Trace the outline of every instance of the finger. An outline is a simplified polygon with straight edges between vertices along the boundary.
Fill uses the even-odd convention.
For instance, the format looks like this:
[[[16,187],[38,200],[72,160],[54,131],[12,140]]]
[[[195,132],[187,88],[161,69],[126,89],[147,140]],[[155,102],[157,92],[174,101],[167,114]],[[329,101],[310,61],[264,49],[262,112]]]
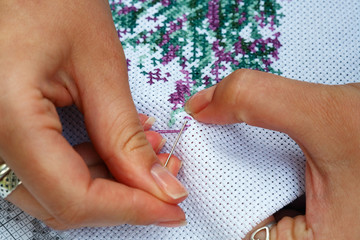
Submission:
[[[94,226],[117,225],[125,223],[136,224],[152,224],[161,223],[175,226],[184,224],[185,216],[183,212],[178,206],[167,204],[145,192],[127,187],[113,181],[96,179],[92,182],[83,161],[59,134],[52,135],[53,127],[48,134],[35,126],[40,121],[29,121],[33,124],[34,132],[30,135],[35,139],[30,142],[25,130],[21,135],[24,139],[16,142],[24,151],[7,152],[5,159],[11,159],[10,166],[18,173],[23,182],[24,187],[31,189],[31,194],[49,214],[55,218],[57,223],[68,228],[90,225]],[[35,201],[30,197],[21,196],[25,201],[19,205],[29,204],[30,208],[41,210]],[[34,146],[48,146],[40,152]],[[51,165],[47,160],[52,158]],[[54,136],[46,138],[49,134]],[[36,172],[42,174],[29,174]],[[35,137],[38,132],[40,137]],[[55,159],[62,159],[56,162]]]
[[[48,212],[45,208],[41,206],[37,200],[31,195],[23,185],[19,185],[11,194],[7,196],[6,200],[7,200],[15,205],[21,209],[28,214],[42,221],[43,222],[48,226],[54,229],[63,230],[67,228],[67,226],[61,223]]]
[[[16,151],[16,147],[8,147],[8,151],[4,151],[7,162],[23,181],[23,185],[27,188],[44,209],[62,225],[68,228],[91,225],[92,226],[119,225],[123,223],[138,224],[172,223],[170,225],[184,224],[185,215],[178,206],[167,204],[147,193],[140,190],[133,189],[113,181],[97,179],[92,181],[86,165],[79,155],[77,154],[60,134],[61,131],[53,133],[54,126],[48,132],[36,126],[39,121],[30,121],[32,128],[30,133],[21,128],[21,138],[14,133],[7,143],[11,145],[15,142],[12,138],[16,138],[16,144],[25,151]],[[41,147],[42,151],[38,151],[40,145],[47,148]],[[31,135],[32,141],[28,141]]]
[[[52,217],[39,203],[25,188],[23,185],[19,185],[10,195],[8,195],[6,199],[21,209],[25,212],[34,217],[45,222],[49,219],[51,222]]]
[[[118,225],[123,223],[127,223],[139,225],[144,225],[155,224],[160,226],[177,227],[186,225],[185,213],[177,206],[165,203],[140,190],[134,190],[116,183],[105,180],[92,185],[88,195],[82,203],[84,207],[76,211],[72,211],[72,215],[71,222],[62,222],[53,216],[44,208],[39,203],[26,189],[23,185],[19,186],[6,198],[27,213],[42,221],[47,225],[54,229],[61,230],[77,227],[86,226],[101,226]],[[120,201],[113,199],[122,199]]]
[[[61,223],[55,218],[43,207],[39,203],[27,190],[23,185],[19,185],[6,199],[21,209],[28,214],[40,220],[46,224],[48,226],[54,229],[61,230],[68,228],[67,226]]]
[[[307,227],[306,219],[304,215],[300,215],[293,218],[287,217],[282,218],[271,230],[270,235],[270,240],[287,239],[293,240],[302,239],[314,239],[314,235],[312,229]]]
[[[100,35],[90,34],[84,37],[89,40],[85,43],[79,40],[81,44],[74,46],[83,54],[74,54],[73,60],[77,85],[80,93],[86,125],[93,143],[98,153],[106,163],[113,176],[119,181],[125,183],[130,186],[145,190],[165,201],[176,203],[185,199],[188,193],[181,183],[169,172],[164,168],[160,168],[159,162],[151,145],[147,140],[142,127],[129,90],[126,61],[112,21],[111,14],[104,10],[104,15],[92,27],[94,31],[101,30],[106,39],[99,39]],[[103,8],[109,9],[105,1]],[[93,31],[89,29],[89,33]]]
[[[103,163],[103,161],[100,157],[95,150],[93,146],[90,142],[85,142],[87,143],[82,143],[74,146],[74,148],[84,160],[87,165],[90,166],[95,165],[101,163]],[[155,152],[157,153],[162,149],[166,142],[166,138],[165,140],[159,133],[152,131],[145,131],[146,137]]]
[[[314,113],[316,109],[327,102],[331,96],[325,86],[292,80],[271,74],[252,70],[238,70],[225,78],[217,85],[195,95],[186,103],[186,110],[197,120],[207,123],[227,124],[241,122],[245,122],[251,125],[285,132],[296,136],[304,134],[312,128],[313,124]]]
[[[84,220],[81,224],[81,226],[101,226],[118,225],[122,223],[127,223],[137,225],[159,224],[163,226],[182,226],[186,224],[185,215],[181,208],[175,205],[169,204],[162,201],[153,196],[148,193],[141,190],[131,188],[113,181],[111,181],[104,179],[96,179],[91,185],[86,199],[83,203],[89,211],[82,213],[79,218]],[[91,202],[95,199],[98,199],[96,205]]]
[[[157,153],[163,148],[166,142],[166,138],[165,140],[159,133],[152,131],[145,131],[146,138],[151,145],[153,150]]]
[[[146,131],[150,129],[156,120],[154,117],[148,117],[148,116],[143,114],[139,114],[139,118],[140,122],[144,129]]]
[[[286,133],[296,141],[301,147],[308,159],[313,158],[318,159],[317,163],[320,169],[326,169],[330,166],[338,167],[337,159],[343,158],[344,153],[354,152],[354,145],[344,145],[343,142],[351,142],[358,138],[357,134],[360,130],[360,126],[356,122],[360,117],[360,112],[352,110],[360,108],[360,96],[357,85],[346,85],[334,86],[302,82],[263,72],[242,69],[232,73],[215,86],[193,96],[186,104],[185,109],[196,119],[203,122],[225,124],[243,122],[259,127],[280,131]],[[334,153],[319,157],[319,154],[328,153],[330,148],[338,150]],[[353,161],[356,161],[357,155],[354,155]],[[343,134],[346,128],[348,134]]]
[[[167,167],[171,173],[175,176],[177,175],[182,165],[182,161],[176,157],[177,156],[172,155],[167,165]],[[163,166],[165,164],[169,155],[170,154],[164,153],[157,155],[159,159]]]
[[[112,177],[106,166],[103,161],[100,157],[96,152],[92,144],[88,142],[82,143],[74,146],[74,150],[82,157],[89,168],[90,172],[92,178],[112,178]],[[147,139],[151,144],[155,152],[159,152],[166,142],[159,133],[151,131],[146,131],[145,133]],[[175,156],[173,162],[170,166],[170,163],[168,169],[174,170],[178,167],[176,163],[179,161]],[[150,118],[144,115],[146,120]],[[176,174],[178,170],[177,168]]]

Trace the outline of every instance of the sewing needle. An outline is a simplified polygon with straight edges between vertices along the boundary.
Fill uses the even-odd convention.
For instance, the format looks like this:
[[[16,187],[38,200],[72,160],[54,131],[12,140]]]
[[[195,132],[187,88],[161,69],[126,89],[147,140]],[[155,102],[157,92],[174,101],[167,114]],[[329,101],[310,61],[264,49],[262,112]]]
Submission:
[[[186,120],[181,129],[175,141],[174,145],[173,145],[170,153],[165,164],[164,163],[164,167],[166,167],[170,159],[177,144],[186,125],[188,121]]]

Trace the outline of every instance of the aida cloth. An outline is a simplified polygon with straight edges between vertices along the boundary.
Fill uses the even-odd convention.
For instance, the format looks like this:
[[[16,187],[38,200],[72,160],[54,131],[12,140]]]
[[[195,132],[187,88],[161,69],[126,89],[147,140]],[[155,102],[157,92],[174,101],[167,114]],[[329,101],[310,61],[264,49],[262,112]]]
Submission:
[[[174,152],[184,162],[178,177],[190,192],[189,197],[180,205],[186,213],[188,225],[180,228],[168,228],[152,226],[132,226],[126,225],[104,228],[85,228],[57,233],[58,237],[69,239],[240,239],[257,224],[304,193],[304,173],[305,159],[299,147],[285,134],[241,124],[222,126],[201,124],[190,118],[183,110],[184,102],[196,92],[214,85],[237,68],[257,69],[304,81],[333,84],[341,84],[360,81],[360,2],[356,0],[281,1],[269,0],[252,1],[240,0],[227,1],[222,0],[199,1],[195,0],[119,0],[110,2],[114,22],[127,59],[131,90],[138,111],[157,118],[152,129],[161,133],[168,141],[163,150],[168,153],[184,120],[190,120]],[[64,126],[64,136],[74,145],[88,140],[81,115],[73,106],[58,110]]]

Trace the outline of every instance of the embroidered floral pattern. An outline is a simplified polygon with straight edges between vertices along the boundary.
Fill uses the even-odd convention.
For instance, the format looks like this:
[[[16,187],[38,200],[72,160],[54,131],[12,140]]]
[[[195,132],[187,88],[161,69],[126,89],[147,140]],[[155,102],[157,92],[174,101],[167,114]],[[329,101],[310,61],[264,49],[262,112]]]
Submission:
[[[279,70],[272,67],[273,63],[279,59],[278,51],[281,46],[279,39],[280,34],[276,29],[279,25],[279,19],[284,16],[278,13],[281,6],[274,0],[157,0],[115,0],[110,2],[113,18],[121,41],[124,47],[131,46],[135,48],[139,46],[148,46],[154,56],[142,56],[151,58],[153,69],[149,71],[141,71],[150,85],[168,81],[172,73],[160,71],[159,64],[164,66],[176,62],[181,68],[182,79],[176,81],[173,92],[169,96],[168,100],[172,105],[172,111],[169,125],[174,124],[176,114],[182,111],[186,100],[197,91],[207,88],[217,83],[230,72],[240,68],[248,68],[280,74]],[[153,28],[138,30],[143,21],[153,22]],[[144,69],[143,58],[133,60],[138,68]],[[190,53],[185,49],[191,49]],[[130,71],[132,66],[128,65]]]

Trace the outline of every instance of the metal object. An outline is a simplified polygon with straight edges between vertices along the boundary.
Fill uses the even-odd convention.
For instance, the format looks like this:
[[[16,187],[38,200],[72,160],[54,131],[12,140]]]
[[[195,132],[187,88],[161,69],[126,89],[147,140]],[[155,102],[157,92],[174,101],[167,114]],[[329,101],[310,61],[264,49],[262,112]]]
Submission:
[[[164,167],[166,167],[170,159],[177,144],[179,140],[186,125],[188,121],[186,120],[181,129],[177,137],[173,146],[169,155],[165,164],[164,163]]]
[[[7,177],[8,173],[12,170],[4,163],[0,165],[0,182],[6,175]]]
[[[5,199],[10,193],[16,189],[16,187],[20,185],[21,183],[21,181],[9,167],[4,163],[0,164],[0,197]]]
[[[250,240],[259,240],[261,239],[255,238],[257,234],[261,232],[261,231],[265,231],[265,239],[263,240],[270,240],[270,231],[272,227],[276,225],[276,223],[275,222],[271,222],[265,226],[258,229],[251,234]]]

